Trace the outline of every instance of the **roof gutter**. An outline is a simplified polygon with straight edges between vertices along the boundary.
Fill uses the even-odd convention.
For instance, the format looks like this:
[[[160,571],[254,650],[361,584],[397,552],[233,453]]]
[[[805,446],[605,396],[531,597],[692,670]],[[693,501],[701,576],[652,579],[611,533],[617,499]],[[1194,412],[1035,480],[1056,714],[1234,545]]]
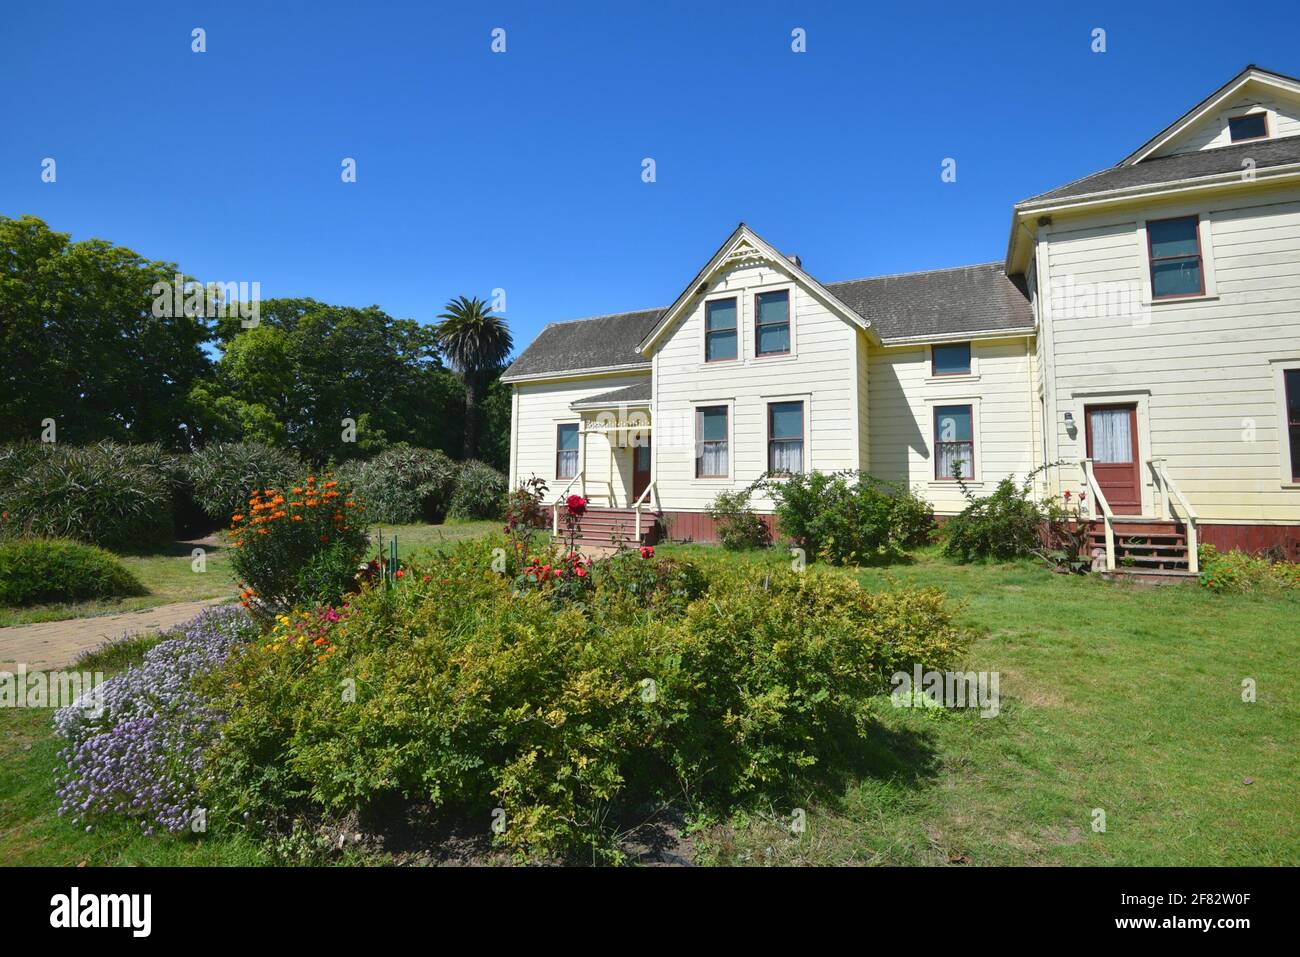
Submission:
[[[650,372],[652,365],[649,361],[641,363],[564,370],[542,373],[515,375],[502,375],[499,380],[506,383],[524,383],[615,375],[627,372]]]

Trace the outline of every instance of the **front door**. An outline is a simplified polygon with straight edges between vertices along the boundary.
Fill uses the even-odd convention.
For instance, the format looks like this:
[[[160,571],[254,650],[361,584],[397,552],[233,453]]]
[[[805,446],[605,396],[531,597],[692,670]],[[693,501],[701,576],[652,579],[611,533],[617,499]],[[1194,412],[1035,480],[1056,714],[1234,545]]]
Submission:
[[[1136,406],[1130,405],[1090,405],[1085,408],[1087,455],[1092,459],[1094,475],[1113,512],[1120,515],[1136,515],[1141,513],[1141,488],[1139,478],[1139,465]]]
[[[651,441],[649,436],[643,436],[641,440],[644,443],[633,447],[633,465],[632,494],[633,502],[637,501],[649,485],[651,478]]]

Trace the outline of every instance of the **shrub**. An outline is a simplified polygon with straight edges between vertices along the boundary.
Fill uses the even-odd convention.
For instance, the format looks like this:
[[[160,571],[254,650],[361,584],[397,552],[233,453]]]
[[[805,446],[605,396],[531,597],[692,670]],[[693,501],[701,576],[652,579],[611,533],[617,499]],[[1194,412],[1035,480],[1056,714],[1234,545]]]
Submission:
[[[272,637],[246,647],[206,684],[229,720],[204,764],[205,802],[222,821],[356,813],[399,798],[449,817],[502,806],[508,826],[495,840],[525,857],[617,857],[607,819],[622,810],[677,798],[687,789],[707,812],[805,786],[809,774],[833,770],[846,748],[868,732],[870,695],[886,692],[894,671],[946,667],[964,653],[966,642],[936,590],[871,593],[846,576],[745,569],[719,573],[706,586],[696,569],[633,552],[594,564],[595,592],[557,606],[541,587],[519,593],[512,578],[491,572],[491,543],[469,543],[419,569],[392,590],[365,589],[343,613],[282,621]],[[350,678],[357,700],[341,707],[339,694]]]
[[[496,519],[501,517],[505,504],[507,482],[504,475],[486,464],[475,460],[466,460],[460,464],[448,514],[452,517],[464,519]]]
[[[194,792],[204,749],[219,728],[220,716],[192,686],[196,677],[211,672],[234,648],[257,633],[248,616],[235,607],[208,610],[189,623],[164,632],[159,642],[146,652],[142,663],[104,682],[82,700],[55,713],[55,731],[69,742],[59,755],[64,764],[58,780],[59,813],[80,827],[108,814],[138,819],[145,832],[185,830],[198,803]]]
[[[370,521],[391,524],[408,524],[422,521],[436,523],[443,521],[448,510],[457,475],[456,465],[444,452],[400,444],[389,447],[369,460],[344,463],[334,476],[341,484],[349,486],[362,504]]]
[[[1227,552],[1221,552],[1211,545],[1203,544],[1198,547],[1200,572],[1199,580],[1202,585],[1218,592],[1246,593],[1255,591],[1272,592],[1300,589],[1300,565],[1285,561],[1273,561],[1266,557],[1250,555],[1235,549]]]
[[[1031,497],[1032,480],[1035,473],[1031,473],[1019,486],[1009,477],[1002,479],[990,495],[976,499],[964,483],[959,486],[968,503],[960,514],[949,519],[943,527],[943,555],[962,562],[983,559],[1007,560],[1034,554],[1042,545],[1042,528],[1047,515]]]
[[[931,504],[903,484],[883,482],[861,473],[812,473],[766,478],[763,485],[775,501],[780,530],[806,551],[809,557],[840,565],[895,561],[905,557],[905,549],[924,543],[932,527]]]
[[[736,492],[721,492],[707,510],[708,515],[718,524],[718,534],[721,545],[730,550],[741,550],[767,547],[770,543],[770,532],[767,524],[750,506],[752,488]]]
[[[18,539],[0,543],[0,605],[19,606],[41,603],[113,598],[144,594],[144,586],[114,555],[100,548],[65,539]]]
[[[292,452],[259,441],[242,441],[211,444],[189,456],[186,463],[187,475],[193,489],[193,496],[206,515],[223,524],[245,504],[254,490],[288,485],[303,474],[303,465]]]
[[[104,441],[86,446],[25,443],[7,446],[0,455],[0,512],[7,537],[20,536],[66,537],[116,550],[143,549],[171,540],[172,529],[172,495],[178,480],[176,458],[153,444],[130,445]]]
[[[244,509],[232,516],[232,564],[242,583],[244,604],[260,616],[284,612],[305,601],[334,600],[354,586],[354,577],[368,542],[361,508],[329,478],[320,483],[310,475],[302,485],[282,490],[272,488],[253,491]]]

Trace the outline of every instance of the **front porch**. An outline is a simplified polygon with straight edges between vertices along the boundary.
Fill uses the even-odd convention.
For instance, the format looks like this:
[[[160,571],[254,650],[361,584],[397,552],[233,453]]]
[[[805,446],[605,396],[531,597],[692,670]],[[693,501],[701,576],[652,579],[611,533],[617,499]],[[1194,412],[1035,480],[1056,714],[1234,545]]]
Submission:
[[[1199,575],[1198,546],[1198,516],[1183,493],[1169,476],[1164,457],[1146,459],[1154,491],[1154,514],[1123,514],[1116,512],[1109,500],[1093,459],[1085,458],[1079,461],[1083,484],[1096,506],[1091,520],[1090,548],[1099,570],[1109,574],[1124,574],[1152,580],[1178,580]]]

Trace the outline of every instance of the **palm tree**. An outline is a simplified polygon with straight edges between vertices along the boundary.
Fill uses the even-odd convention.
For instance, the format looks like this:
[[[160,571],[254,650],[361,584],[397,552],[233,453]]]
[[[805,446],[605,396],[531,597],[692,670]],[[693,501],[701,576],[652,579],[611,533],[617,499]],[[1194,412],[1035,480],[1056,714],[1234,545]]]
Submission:
[[[464,457],[475,458],[478,442],[478,424],[477,407],[481,388],[487,376],[500,368],[514,345],[505,319],[492,313],[485,300],[461,296],[447,303],[433,330],[438,346],[452,367],[462,378],[465,390],[466,419],[464,433]]]

